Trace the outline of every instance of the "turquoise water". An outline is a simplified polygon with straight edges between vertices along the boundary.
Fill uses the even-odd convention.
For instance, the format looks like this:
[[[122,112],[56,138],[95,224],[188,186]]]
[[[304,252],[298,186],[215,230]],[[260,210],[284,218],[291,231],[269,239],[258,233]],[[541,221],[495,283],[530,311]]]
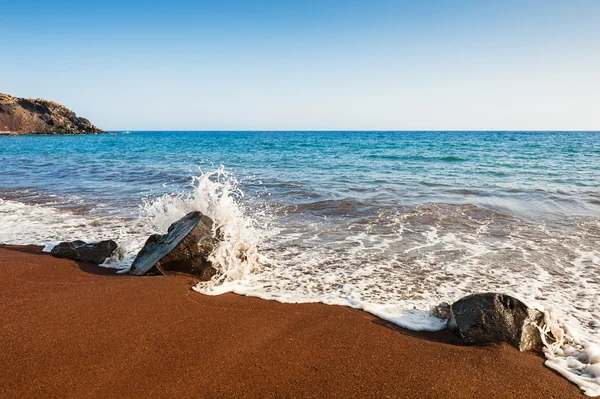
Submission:
[[[600,341],[600,133],[586,132],[136,132],[103,135],[0,137],[0,243],[52,245],[62,240],[116,239],[120,253],[106,265],[126,269],[149,234],[165,231],[168,225],[193,209],[203,211],[221,225],[227,238],[213,255],[221,271],[220,279],[195,288],[210,295],[228,291],[286,302],[323,302],[361,308],[408,328],[434,330],[444,327],[444,321],[432,316],[430,309],[443,302],[450,303],[469,293],[491,291],[509,293],[546,312],[553,326],[565,332],[566,341],[547,349],[548,365],[572,378],[589,393],[600,393],[600,366],[592,363]]]
[[[82,198],[85,203],[122,207],[135,207],[141,197],[169,191],[186,183],[198,169],[209,170],[223,164],[244,181],[243,188],[250,195],[267,190],[275,200],[290,204],[303,204],[329,200],[363,202],[365,206],[398,206],[430,202],[469,203],[524,215],[549,213],[599,215],[600,208],[600,133],[438,132],[136,132],[131,134],[49,137],[33,136],[0,138],[1,195],[12,196],[27,189],[42,198],[47,195]]]

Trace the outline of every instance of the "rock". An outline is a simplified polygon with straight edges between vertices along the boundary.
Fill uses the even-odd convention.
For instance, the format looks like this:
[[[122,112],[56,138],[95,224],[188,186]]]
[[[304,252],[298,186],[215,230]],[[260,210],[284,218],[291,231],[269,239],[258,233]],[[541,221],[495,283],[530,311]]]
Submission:
[[[453,303],[450,308],[450,318],[448,322],[449,327],[468,344],[474,344],[490,342],[507,342],[521,351],[530,350],[542,347],[541,337],[538,328],[531,323],[541,325],[543,321],[543,316],[542,312],[529,308],[521,301],[508,295],[492,293],[481,293],[467,296]]]
[[[98,264],[102,264],[105,260],[113,254],[117,247],[116,241],[111,240],[107,240],[94,243],[87,243],[83,241],[62,242],[51,249],[51,254],[56,257],[65,258]]]
[[[137,255],[132,265],[130,273],[136,275],[147,275],[164,274],[169,271],[175,271],[195,275],[204,280],[208,280],[217,272],[208,259],[217,241],[212,232],[213,220],[199,212],[191,212],[170,226],[166,235],[155,234],[149,237],[141,251]]]
[[[88,119],[77,117],[75,113],[63,106],[57,103],[40,99],[27,99],[14,97],[9,95],[0,93],[0,133],[5,134],[76,134],[101,133],[104,131],[94,126]]]

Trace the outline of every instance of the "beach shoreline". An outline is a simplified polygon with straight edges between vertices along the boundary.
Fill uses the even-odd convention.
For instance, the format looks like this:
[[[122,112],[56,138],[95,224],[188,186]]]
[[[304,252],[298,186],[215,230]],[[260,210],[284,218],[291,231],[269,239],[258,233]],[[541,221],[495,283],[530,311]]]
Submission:
[[[507,398],[584,397],[579,388],[544,366],[544,356],[531,352],[521,353],[507,344],[464,346],[448,331],[432,333],[405,330],[360,310],[316,303],[304,304],[287,304],[231,294],[205,296],[190,290],[195,280],[188,276],[138,277],[114,274],[112,270],[51,256],[35,246],[2,246],[0,250],[0,308],[2,316],[0,327],[0,350],[5,360],[0,365],[0,397],[7,397],[314,397],[402,397]]]

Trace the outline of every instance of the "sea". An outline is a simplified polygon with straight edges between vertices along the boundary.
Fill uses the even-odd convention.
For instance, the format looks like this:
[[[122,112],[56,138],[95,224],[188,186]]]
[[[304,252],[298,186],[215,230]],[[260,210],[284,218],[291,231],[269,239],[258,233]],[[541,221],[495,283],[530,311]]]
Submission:
[[[165,233],[170,224],[195,209],[213,218],[225,238],[210,257],[221,273],[211,281],[193,287],[201,296],[231,292],[285,302],[320,302],[362,309],[407,329],[436,331],[447,326],[439,307],[472,293],[497,292],[511,295],[544,312],[545,364],[575,383],[589,396],[600,396],[600,132],[417,132],[253,131],[167,132],[136,131],[83,136],[0,136],[0,244],[40,244],[47,250],[60,241],[113,239],[120,245],[116,254],[103,265],[126,272],[150,233]]]

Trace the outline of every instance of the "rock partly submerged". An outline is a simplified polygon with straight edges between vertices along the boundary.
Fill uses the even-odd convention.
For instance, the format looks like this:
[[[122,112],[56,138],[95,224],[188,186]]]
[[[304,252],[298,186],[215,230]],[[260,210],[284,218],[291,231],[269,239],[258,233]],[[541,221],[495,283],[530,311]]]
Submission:
[[[62,242],[51,249],[51,254],[56,257],[101,264],[114,253],[117,247],[117,243],[111,239],[93,243],[87,243],[83,241]]]
[[[218,241],[213,234],[213,220],[200,212],[196,211],[189,213],[169,227],[167,234],[155,234],[149,237],[141,251],[137,255],[131,266],[130,273],[136,275],[149,275],[164,274],[168,272],[180,272],[194,275],[204,280],[208,280],[216,274],[216,270],[208,259]]]
[[[543,345],[538,327],[543,323],[543,312],[530,308],[521,301],[508,295],[493,293],[482,293],[469,295],[455,302],[450,306],[448,326],[456,334],[467,344],[478,344],[492,342],[507,342],[521,351],[540,349]]]
[[[521,351],[542,349],[543,343],[540,330],[544,323],[544,314],[537,310],[530,308],[520,300],[508,295],[496,293],[479,293],[466,296],[450,305],[444,304],[432,309],[432,314],[437,317],[447,319],[447,327],[461,338],[463,342],[470,345],[494,342],[506,342]],[[129,273],[137,276],[166,274],[170,272],[179,272],[196,276],[203,280],[209,280],[218,273],[208,258],[220,240],[218,230],[214,232],[212,219],[194,210],[169,226],[167,234],[154,234],[150,236],[132,264]],[[116,251],[117,245],[113,240],[87,244],[82,241],[62,242],[51,250],[54,256],[86,261],[101,264]]]
[[[12,135],[27,134],[82,134],[103,133],[103,131],[95,126],[87,119],[78,116],[72,111],[56,102],[39,99],[28,99],[15,97],[5,94],[0,93],[0,134],[8,134]]]

